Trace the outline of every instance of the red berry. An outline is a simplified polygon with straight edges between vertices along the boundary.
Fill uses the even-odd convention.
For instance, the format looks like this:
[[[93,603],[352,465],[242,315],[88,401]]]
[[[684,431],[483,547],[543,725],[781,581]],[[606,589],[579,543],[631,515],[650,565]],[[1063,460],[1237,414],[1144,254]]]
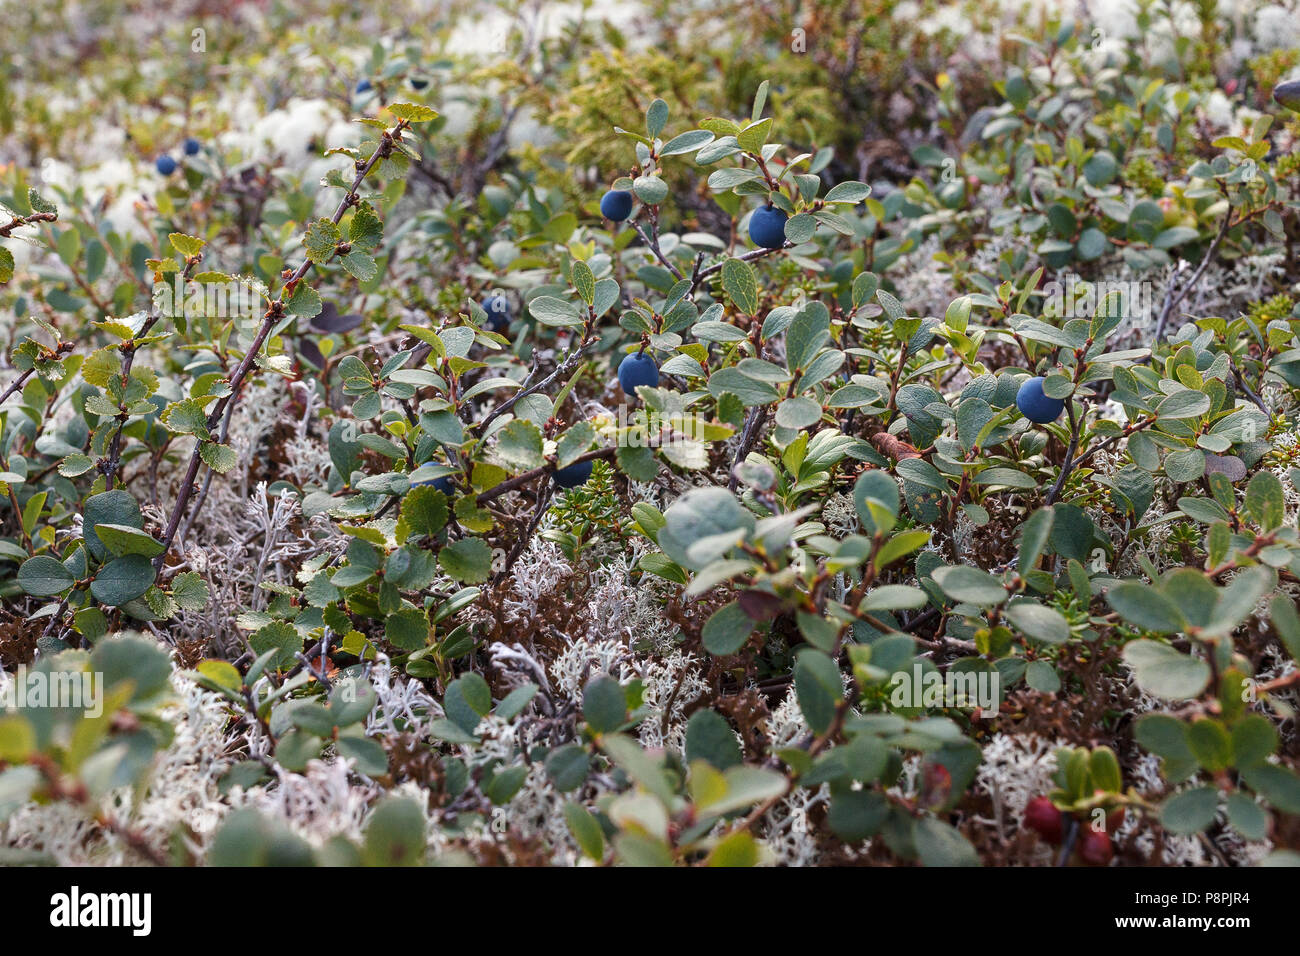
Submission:
[[[1059,845],[1062,839],[1062,813],[1045,795],[1029,800],[1024,813],[1024,825],[1037,833],[1050,844]]]
[[[1086,864],[1094,866],[1103,866],[1109,863],[1113,856],[1113,845],[1111,839],[1107,833],[1090,827],[1085,828],[1079,841],[1078,850],[1080,859]]]

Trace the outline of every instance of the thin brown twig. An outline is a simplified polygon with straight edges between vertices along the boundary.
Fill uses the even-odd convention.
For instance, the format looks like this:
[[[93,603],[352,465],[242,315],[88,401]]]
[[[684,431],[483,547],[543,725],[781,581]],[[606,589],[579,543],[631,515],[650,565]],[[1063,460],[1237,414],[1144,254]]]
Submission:
[[[207,421],[208,432],[215,430],[227,408],[236,400],[244,379],[250,371],[273,327],[285,314],[285,295],[290,295],[312,266],[310,258],[304,260],[285,283],[277,299],[271,304],[253,341],[236,371],[231,377],[229,393],[217,403]],[[187,505],[194,492],[194,483],[201,461],[202,440],[198,440],[195,446],[162,540],[163,550],[154,560],[155,568],[161,568],[178,530]],[[381,144],[365,163],[359,165],[357,175],[330,220],[336,225],[341,221],[347,210],[357,202],[358,190],[367,176],[384,157],[391,154],[394,142],[409,125],[408,121],[400,120],[392,133],[385,130]]]

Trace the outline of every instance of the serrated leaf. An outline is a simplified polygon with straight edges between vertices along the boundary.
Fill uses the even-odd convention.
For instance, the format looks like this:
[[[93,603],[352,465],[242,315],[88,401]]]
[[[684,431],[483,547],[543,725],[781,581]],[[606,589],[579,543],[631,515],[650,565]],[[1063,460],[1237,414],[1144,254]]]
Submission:
[[[256,654],[261,655],[274,652],[267,665],[270,669],[281,670],[292,666],[296,661],[296,654],[302,651],[303,644],[302,639],[296,627],[288,622],[274,621],[253,632],[249,637],[249,643]]]
[[[206,465],[219,474],[225,474],[235,467],[238,462],[238,455],[230,446],[211,441],[203,441],[200,446],[199,450],[201,458]]]
[[[340,263],[346,271],[362,283],[369,282],[378,275],[378,265],[375,259],[362,251],[355,249],[340,257]]]
[[[349,242],[356,249],[368,252],[374,251],[381,242],[383,233],[383,223],[372,205],[366,201],[357,206],[349,223]]]
[[[169,404],[162,412],[161,419],[170,431],[181,434],[191,434],[205,441],[209,436],[206,414],[203,405],[193,399],[185,399]]]
[[[200,610],[205,607],[209,598],[209,590],[207,584],[200,575],[194,572],[183,572],[175,577],[171,583],[171,595],[173,599],[180,608],[186,610]]]
[[[302,240],[306,256],[313,263],[318,265],[327,262],[334,254],[338,244],[342,241],[341,231],[335,223],[328,219],[320,218],[312,222],[308,227]]]
[[[293,293],[284,305],[289,314],[304,318],[313,318],[322,311],[322,301],[318,292],[304,281],[299,281],[295,287]]]
[[[178,254],[188,257],[197,256],[206,244],[206,241],[200,238],[175,232],[169,235],[169,240],[173,248]]]
[[[432,121],[439,115],[437,111],[426,106],[408,103],[394,103],[387,107],[388,112],[399,119],[405,120],[411,123]]]

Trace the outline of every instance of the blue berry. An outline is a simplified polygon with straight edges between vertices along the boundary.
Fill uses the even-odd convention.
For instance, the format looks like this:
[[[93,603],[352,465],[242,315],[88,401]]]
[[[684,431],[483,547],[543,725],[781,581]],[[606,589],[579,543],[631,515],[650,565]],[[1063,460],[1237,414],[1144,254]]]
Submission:
[[[1025,417],[1038,424],[1047,424],[1056,420],[1064,410],[1065,404],[1063,400],[1049,397],[1043,392],[1044,377],[1032,377],[1023,382],[1017,393],[1016,400],[1017,407]]]
[[[165,176],[169,176],[174,173],[177,167],[176,161],[170,155],[162,155],[157,157],[155,165],[158,172]]]
[[[454,475],[443,475],[436,477],[423,477],[430,471],[439,467],[447,467],[444,462],[428,462],[412,473],[411,487],[431,487],[442,492],[449,497],[453,496],[455,492]]]
[[[593,470],[592,462],[588,460],[572,464],[555,472],[553,477],[556,485],[562,488],[571,489],[586,483],[590,478]]]
[[[774,249],[783,248],[785,241],[785,225],[788,217],[784,211],[774,206],[765,206],[755,211],[750,217],[748,229],[751,240],[759,247]]]
[[[190,137],[185,140],[183,146],[184,153],[191,156],[196,155],[201,151],[201,143],[196,138]]]
[[[657,386],[660,380],[659,370],[654,360],[649,354],[642,352],[628,354],[621,362],[618,369],[618,379],[623,392],[629,396],[635,396],[637,386]]]
[[[356,86],[356,94],[362,94],[372,90],[372,85],[368,79],[362,79]]]
[[[603,216],[608,219],[616,222],[626,220],[631,213],[633,206],[633,197],[631,191],[617,190],[610,190],[605,193],[600,202],[600,209]]]
[[[1292,80],[1278,85],[1273,92],[1274,99],[1284,107],[1295,112],[1300,112],[1300,80]]]
[[[428,86],[428,79],[423,77],[411,77],[409,81],[413,89],[422,90]]]
[[[501,332],[507,328],[512,320],[512,317],[509,300],[499,292],[489,296],[479,304],[488,315],[487,325],[490,330],[496,332]]]

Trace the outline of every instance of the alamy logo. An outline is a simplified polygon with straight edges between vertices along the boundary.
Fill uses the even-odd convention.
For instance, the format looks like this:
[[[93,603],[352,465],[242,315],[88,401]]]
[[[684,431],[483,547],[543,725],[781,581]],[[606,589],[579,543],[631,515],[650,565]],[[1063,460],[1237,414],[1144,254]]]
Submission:
[[[28,670],[26,665],[19,665],[11,680],[0,687],[0,710],[35,708],[66,708],[83,710],[86,717],[96,718],[103,714],[102,676],[90,671],[66,671]]]
[[[254,289],[240,282],[232,281],[209,282],[185,281],[178,272],[171,283],[163,282],[154,283],[153,300],[160,313],[168,316],[190,318],[236,318],[251,319],[257,315],[262,305],[261,297]]]
[[[98,927],[130,927],[136,937],[147,936],[151,933],[151,893],[81,893],[78,886],[73,885],[68,893],[54,894],[51,898],[50,926],[61,928]]]
[[[1044,297],[1043,310],[1045,314],[1065,319],[1102,317],[1131,319],[1137,316],[1150,314],[1153,309],[1151,283],[1143,280],[1106,280],[1088,281],[1073,273],[1062,273],[1062,280],[1045,283],[1042,288]]]
[[[890,682],[892,690],[890,701],[894,708],[932,708],[941,707],[954,708],[977,707],[978,716],[987,718],[997,714],[1000,704],[1000,674],[995,671],[971,671],[959,672],[950,667],[945,675],[933,669],[924,672],[920,662],[914,664],[912,671],[900,671],[893,674]]]
[[[624,447],[639,447],[660,448],[693,441],[706,441],[710,420],[694,414],[679,412],[664,414],[654,409],[645,408],[634,410],[630,415],[626,406],[620,405],[618,412],[619,444]]]

